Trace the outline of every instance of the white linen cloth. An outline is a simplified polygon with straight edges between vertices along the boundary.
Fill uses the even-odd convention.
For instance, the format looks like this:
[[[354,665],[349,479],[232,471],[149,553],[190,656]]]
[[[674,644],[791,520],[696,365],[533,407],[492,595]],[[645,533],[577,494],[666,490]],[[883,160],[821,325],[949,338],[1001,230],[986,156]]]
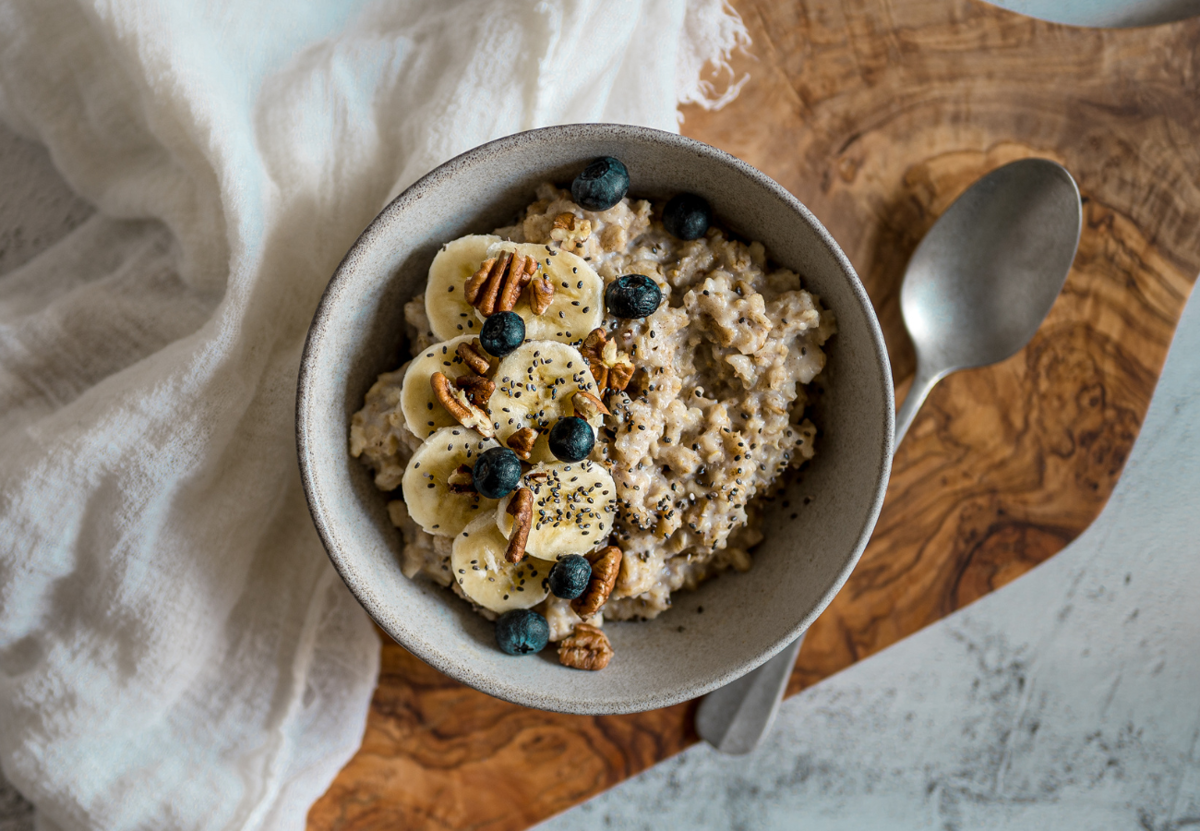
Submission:
[[[5,776],[36,804],[40,828],[153,829],[302,828],[308,809],[359,745],[378,668],[378,642],[367,617],[333,572],[309,520],[299,482],[293,436],[294,390],[303,338],[321,291],[349,245],[388,199],[435,165],[486,140],[535,126],[600,119],[675,129],[677,101],[719,104],[723,96],[699,80],[706,61],[721,62],[747,35],[725,0],[254,0],[5,0],[0,3],[0,116],[18,132],[45,143],[66,180],[99,211],[50,250],[0,279],[0,762]]]

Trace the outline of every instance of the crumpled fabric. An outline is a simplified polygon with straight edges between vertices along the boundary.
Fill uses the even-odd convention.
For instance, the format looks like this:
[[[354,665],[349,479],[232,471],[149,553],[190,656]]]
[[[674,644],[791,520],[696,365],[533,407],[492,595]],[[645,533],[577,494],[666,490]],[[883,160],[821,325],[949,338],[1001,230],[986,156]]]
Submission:
[[[389,199],[436,165],[487,140],[540,125],[610,120],[676,130],[678,101],[717,106],[737,91],[724,59],[747,38],[741,22],[723,0],[389,0],[208,0],[6,0],[0,3],[0,115],[15,131],[45,144],[64,179],[98,211],[55,246],[0,279],[0,762],[5,776],[36,806],[40,829],[300,829],[309,808],[359,746],[378,669],[379,643],[371,623],[332,569],[308,516],[296,466],[293,409],[302,342],[321,292],[349,245]]]

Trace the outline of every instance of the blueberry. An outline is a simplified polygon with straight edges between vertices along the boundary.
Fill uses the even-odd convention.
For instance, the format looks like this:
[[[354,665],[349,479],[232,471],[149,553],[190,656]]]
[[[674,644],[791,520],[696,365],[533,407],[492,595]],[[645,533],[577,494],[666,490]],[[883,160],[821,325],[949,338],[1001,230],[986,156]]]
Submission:
[[[581,555],[574,554],[563,557],[552,568],[549,575],[549,589],[557,597],[565,599],[574,599],[580,596],[585,590],[591,578],[592,568],[588,560]]]
[[[549,626],[545,617],[534,611],[525,609],[507,611],[497,619],[495,625],[495,636],[500,649],[510,655],[526,655],[540,652],[547,644],[549,637]]]
[[[560,419],[550,431],[548,442],[549,448],[556,458],[565,462],[578,462],[587,457],[593,449],[595,438],[592,427],[584,419],[573,416]]]
[[[617,159],[610,157],[603,157],[591,162],[572,183],[571,188],[572,199],[579,205],[587,210],[598,211],[606,210],[617,204],[625,195],[629,186],[629,177],[625,166]]]
[[[656,283],[649,277],[639,274],[620,276],[607,286],[605,293],[605,301],[608,312],[619,318],[639,319],[649,316],[657,309],[662,299],[662,292]]]
[[[473,469],[473,482],[477,492],[487,498],[501,499],[515,489],[522,473],[520,460],[512,450],[504,447],[494,447],[480,454]]]
[[[480,331],[480,344],[489,353],[497,357],[502,357],[510,353],[524,342],[526,331],[524,322],[519,314],[511,311],[501,311],[493,314],[486,319]]]
[[[690,193],[681,193],[669,200],[663,211],[662,222],[667,231],[681,240],[694,240],[704,235],[710,226],[712,217],[710,206],[704,198]]]

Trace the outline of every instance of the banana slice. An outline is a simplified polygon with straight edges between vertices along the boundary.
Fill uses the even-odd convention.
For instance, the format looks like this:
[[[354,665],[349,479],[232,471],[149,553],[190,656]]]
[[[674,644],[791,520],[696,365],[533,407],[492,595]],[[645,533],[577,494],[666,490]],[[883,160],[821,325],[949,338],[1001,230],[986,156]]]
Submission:
[[[552,283],[555,291],[551,304],[542,315],[535,315],[529,304],[527,292],[523,293],[513,310],[523,318],[526,326],[526,337],[530,340],[554,340],[566,342],[581,341],[588,333],[602,325],[604,314],[603,294],[604,284],[602,279],[589,264],[577,255],[546,245],[497,241],[488,248],[487,257],[494,257],[505,251],[534,258],[539,264],[538,277],[544,277]]]
[[[514,566],[505,559],[507,541],[500,533],[493,518],[481,516],[466,527],[453,543],[451,561],[454,578],[465,594],[477,604],[494,612],[501,613],[514,609],[530,608],[543,600],[548,595],[548,576],[552,563],[528,557]]]
[[[472,521],[480,516],[490,516],[498,501],[481,496],[477,492],[455,493],[446,482],[460,465],[473,466],[480,453],[498,445],[494,440],[486,439],[472,430],[460,426],[442,428],[429,437],[412,455],[402,480],[402,489],[409,514],[425,531],[436,536],[456,536]]]
[[[473,372],[456,353],[458,344],[476,339],[474,335],[466,335],[432,345],[411,362],[404,378],[401,390],[401,410],[410,431],[419,438],[426,438],[439,429],[451,426],[459,426],[458,421],[435,399],[430,380],[433,373],[442,372],[450,381]]]
[[[454,240],[443,247],[435,257],[429,271],[425,297],[426,314],[433,334],[440,340],[447,340],[461,335],[479,332],[481,323],[476,311],[466,300],[463,294],[463,287],[467,279],[479,269],[480,265],[487,257],[488,248],[501,240],[495,235],[470,235]]]
[[[525,320],[527,339],[551,339],[569,342],[581,340],[603,322],[603,281],[591,266],[577,255],[546,245],[505,241],[494,235],[469,235],[450,242],[438,253],[430,267],[425,297],[426,312],[433,335],[442,340],[478,332],[485,318],[466,302],[463,288],[468,278],[477,271],[483,262],[506,251],[534,258],[539,264],[538,276],[550,280],[555,291],[551,305],[540,315],[536,315],[530,306],[527,292],[522,294],[514,309]]]
[[[572,394],[581,390],[600,396],[587,362],[577,349],[561,342],[549,340],[528,341],[502,359],[492,378],[497,385],[488,405],[498,437],[502,442],[519,429],[530,427],[539,430],[538,445],[545,445],[547,431],[561,418],[573,415]],[[588,421],[596,429],[602,422],[602,417],[594,416]]]
[[[562,463],[538,464],[522,477],[519,487],[529,487],[534,497],[533,525],[526,543],[526,552],[529,556],[544,560],[555,560],[570,554],[585,554],[599,545],[606,543],[612,528],[616,504],[616,486],[609,472],[600,464],[585,460],[578,463]],[[499,501],[496,511],[496,524],[506,540],[511,534],[514,519],[506,512],[512,494]]]

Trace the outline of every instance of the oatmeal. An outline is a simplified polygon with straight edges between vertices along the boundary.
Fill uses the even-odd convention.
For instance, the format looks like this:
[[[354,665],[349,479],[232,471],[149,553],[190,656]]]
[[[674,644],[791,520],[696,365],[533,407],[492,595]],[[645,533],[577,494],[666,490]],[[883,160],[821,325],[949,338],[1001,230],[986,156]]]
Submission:
[[[595,669],[608,663],[612,651],[600,628],[605,620],[650,619],[670,608],[672,592],[690,588],[726,569],[746,570],[758,541],[762,500],[777,490],[783,472],[813,457],[816,428],[805,416],[808,385],[824,366],[823,344],[835,331],[834,319],[791,271],[770,266],[761,243],[736,241],[693,211],[682,219],[699,225],[700,237],[687,241],[667,231],[690,227],[661,204],[626,197],[604,209],[584,210],[570,192],[546,184],[515,225],[448,244],[434,263],[427,292],[405,306],[414,360],[377,380],[351,425],[351,453],[372,467],[378,488],[395,494],[389,513],[404,538],[402,569],[450,586],[488,618],[520,616],[505,626],[501,648],[522,655],[544,624],[549,641],[572,641],[559,651],[565,665]],[[573,579],[579,597],[558,596]]]

